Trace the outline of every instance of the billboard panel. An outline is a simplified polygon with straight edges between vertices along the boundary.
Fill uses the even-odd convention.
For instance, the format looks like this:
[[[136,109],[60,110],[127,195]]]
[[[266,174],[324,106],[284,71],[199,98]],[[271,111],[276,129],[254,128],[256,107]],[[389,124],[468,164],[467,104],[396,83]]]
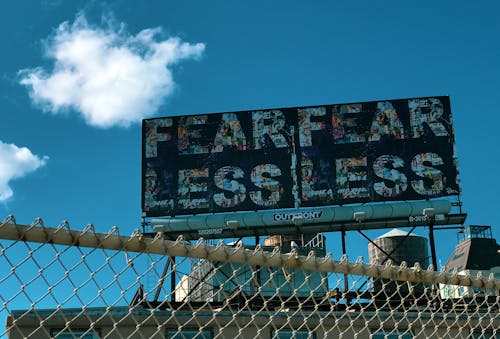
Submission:
[[[430,97],[425,98],[390,100],[370,102],[246,111],[148,119],[143,121],[143,147],[142,208],[146,216],[169,216],[189,214],[321,206],[380,201],[417,200],[459,194],[458,174],[454,152],[454,140],[449,97]]]

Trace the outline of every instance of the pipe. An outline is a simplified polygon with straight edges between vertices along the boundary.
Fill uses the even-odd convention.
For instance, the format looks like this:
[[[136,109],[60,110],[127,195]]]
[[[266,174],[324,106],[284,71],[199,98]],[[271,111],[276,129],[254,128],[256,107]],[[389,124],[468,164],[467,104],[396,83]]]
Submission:
[[[449,200],[431,200],[429,201],[414,201],[348,206],[330,206],[307,208],[300,208],[289,209],[234,212],[215,214],[205,214],[151,219],[151,224],[155,232],[172,232],[227,228],[228,224],[234,229],[239,227],[246,228],[285,226],[294,225],[294,219],[300,218],[304,226],[316,224],[330,224],[355,221],[354,213],[364,212],[365,223],[371,220],[391,219],[415,216],[423,217],[423,209],[433,208],[436,214],[448,214],[452,208]]]

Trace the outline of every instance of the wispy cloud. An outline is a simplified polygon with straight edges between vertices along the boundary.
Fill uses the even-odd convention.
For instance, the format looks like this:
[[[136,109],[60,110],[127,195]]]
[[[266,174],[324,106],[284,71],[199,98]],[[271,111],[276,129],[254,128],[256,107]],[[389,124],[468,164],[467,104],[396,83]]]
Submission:
[[[13,192],[9,184],[11,180],[23,177],[45,165],[48,160],[47,156],[40,157],[33,154],[27,147],[19,147],[13,144],[4,143],[0,140],[0,201],[4,201],[13,196]]]
[[[152,116],[164,101],[172,92],[175,85],[171,70],[173,65],[184,59],[197,59],[201,57],[205,47],[203,43],[190,44],[173,37],[161,40],[162,30],[158,28],[141,30],[136,36],[127,33],[123,24],[119,25],[108,24],[106,28],[97,28],[90,25],[82,13],[72,24],[65,22],[60,25],[53,36],[46,41],[45,45],[47,57],[54,61],[53,69],[48,71],[40,67],[20,71],[21,83],[29,88],[31,97],[34,103],[46,111],[57,113],[72,110],[80,113],[89,125],[105,128],[117,125],[125,127],[146,117]]]

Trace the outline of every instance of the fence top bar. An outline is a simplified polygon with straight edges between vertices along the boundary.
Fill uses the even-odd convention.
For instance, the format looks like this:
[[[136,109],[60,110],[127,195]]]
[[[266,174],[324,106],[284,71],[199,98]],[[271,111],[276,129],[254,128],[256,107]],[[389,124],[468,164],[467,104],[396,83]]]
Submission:
[[[70,230],[66,223],[56,228],[45,227],[40,220],[31,225],[18,225],[12,217],[0,224],[0,239],[29,242],[33,242],[72,246],[86,247],[129,252],[137,252],[173,256],[177,256],[252,265],[275,267],[282,267],[286,269],[304,269],[304,270],[368,276],[374,278],[379,278],[420,283],[446,284],[473,287],[500,291],[500,280],[496,279],[491,274],[489,278],[483,277],[480,272],[476,277],[455,273],[435,272],[431,265],[426,271],[417,263],[414,267],[408,268],[404,262],[401,266],[395,266],[388,262],[385,266],[365,264],[361,261],[349,263],[346,256],[340,261],[333,260],[329,255],[323,258],[317,258],[312,250],[308,256],[299,256],[296,249],[292,249],[290,253],[282,254],[277,247],[271,252],[263,250],[259,245],[254,250],[246,249],[241,245],[234,247],[226,246],[222,241],[216,246],[208,246],[202,238],[195,244],[187,243],[181,236],[175,241],[165,240],[160,232],[155,238],[146,238],[137,229],[131,237],[120,236],[115,228],[107,234],[96,233],[91,224],[82,231]]]

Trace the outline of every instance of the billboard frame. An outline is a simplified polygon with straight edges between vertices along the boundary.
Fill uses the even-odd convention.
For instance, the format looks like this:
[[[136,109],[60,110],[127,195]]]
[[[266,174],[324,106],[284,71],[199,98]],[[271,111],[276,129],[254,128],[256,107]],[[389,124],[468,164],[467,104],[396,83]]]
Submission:
[[[272,206],[268,208],[227,208],[226,210],[206,209],[189,209],[183,212],[175,209],[170,213],[154,212],[145,210],[145,200],[147,161],[145,140],[146,140],[146,130],[145,126],[148,121],[158,121],[168,119],[174,120],[178,122],[182,119],[186,119],[203,116],[212,117],[232,114],[249,115],[255,112],[263,112],[276,111],[289,112],[293,110],[297,110],[297,116],[295,121],[287,121],[291,128],[294,125],[295,129],[291,134],[297,139],[294,148],[298,142],[298,148],[301,155],[304,150],[300,143],[300,134],[298,122],[298,115],[301,110],[326,108],[333,111],[333,107],[363,105],[377,105],[381,103],[409,102],[411,101],[435,99],[444,101],[444,108],[449,126],[447,132],[448,158],[451,176],[454,183],[455,190],[444,194],[421,196],[421,200],[437,197],[451,195],[460,195],[460,190],[459,177],[454,148],[454,138],[450,102],[449,96],[434,96],[432,97],[426,97],[399,99],[378,100],[365,102],[293,107],[275,108],[260,110],[249,110],[232,112],[207,113],[192,115],[186,115],[145,119],[143,120],[142,137],[142,173],[141,208],[145,217],[149,217],[186,215],[204,213],[225,213],[235,211],[254,211],[281,208],[306,207],[336,205],[342,205],[354,203],[367,203],[383,201],[398,201],[415,200],[415,195],[408,198],[396,199],[380,199],[378,200],[369,198],[361,199],[342,199],[342,203],[334,203],[314,205],[302,204],[299,207],[294,201],[294,207],[289,200],[285,206]],[[302,183],[303,179],[301,171],[302,168],[290,168],[290,177],[296,176],[296,182]],[[296,190],[288,188],[287,193],[294,195],[298,194],[302,203],[304,195],[303,186],[299,186]],[[362,149],[368,143],[380,143],[380,139],[358,143]],[[354,168],[360,163],[352,163],[344,166],[348,168]],[[347,145],[345,148],[349,151],[350,143],[345,143],[337,148]],[[303,159],[299,159],[300,166],[303,166]],[[412,131],[415,133],[425,133],[425,131]],[[179,128],[177,125],[177,133],[180,133]],[[376,167],[375,166],[372,160],[372,167]],[[372,110],[369,114],[374,114]],[[174,200],[174,204],[179,203]],[[334,113],[330,114],[333,118]]]

